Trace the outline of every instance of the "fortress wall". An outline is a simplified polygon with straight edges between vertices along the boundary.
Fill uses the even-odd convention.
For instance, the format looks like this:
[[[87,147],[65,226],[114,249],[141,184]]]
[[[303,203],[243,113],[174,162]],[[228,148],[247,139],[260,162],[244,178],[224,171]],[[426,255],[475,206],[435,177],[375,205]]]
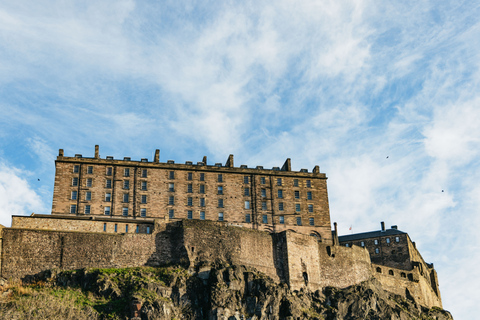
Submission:
[[[139,219],[138,224],[134,221],[110,221],[102,219],[103,220],[79,219],[64,219],[54,216],[50,218],[44,216],[40,217],[32,216],[29,217],[25,216],[12,216],[12,228],[59,231],[95,232],[101,233],[105,232],[108,233],[136,233],[136,227],[139,226],[139,233],[146,233],[146,227],[149,226],[152,231],[153,223],[149,224]],[[115,232],[115,225],[117,225],[117,232]],[[106,229],[104,230],[104,225],[106,222]]]
[[[275,266],[272,236],[267,233],[245,228],[235,227],[229,227],[222,223],[207,221],[183,220],[185,248],[186,247],[191,267],[206,261],[213,263],[218,262],[238,264],[254,267],[259,271],[263,272],[277,281],[280,281]]]
[[[288,231],[282,234],[284,237],[286,254],[288,263],[288,278],[291,290],[298,290],[303,287],[309,287],[315,290],[320,288],[320,263],[318,253],[318,241],[313,237]]]
[[[331,246],[320,243],[318,245],[318,253],[320,261],[320,275],[319,286],[322,287],[331,286],[343,288],[356,284],[366,280],[370,279],[372,275],[370,257],[368,251],[363,248],[355,246],[353,247]]]
[[[435,306],[442,308],[441,298],[433,291],[429,283],[419,272],[417,268],[410,271],[407,271],[379,265],[372,264],[372,268],[374,276],[381,283],[383,288],[388,291],[406,298],[407,294],[413,297],[417,303],[426,306],[430,308]],[[381,269],[381,273],[377,271]]]
[[[42,271],[54,268],[71,269],[90,267],[100,268],[105,267],[133,267],[149,264],[151,258],[155,251],[154,235],[145,234],[125,234],[121,235],[94,233],[60,232],[54,231],[5,228],[3,232],[2,260],[2,276],[6,278],[21,278],[27,275],[32,275]]]

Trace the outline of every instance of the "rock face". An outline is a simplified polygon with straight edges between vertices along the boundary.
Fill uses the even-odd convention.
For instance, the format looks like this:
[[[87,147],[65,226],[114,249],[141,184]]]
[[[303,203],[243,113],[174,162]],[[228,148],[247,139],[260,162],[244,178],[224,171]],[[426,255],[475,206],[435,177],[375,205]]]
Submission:
[[[235,265],[229,266],[204,267],[192,272],[180,268],[136,269],[130,273],[129,269],[108,269],[108,273],[101,269],[54,273],[43,276],[43,280],[62,287],[79,287],[84,291],[110,301],[119,300],[123,301],[123,308],[110,311],[120,319],[209,319],[216,320],[267,319],[271,320],[282,319],[389,319],[393,320],[422,319],[448,320],[453,319],[449,312],[437,308],[427,309],[419,305],[411,298],[406,300],[396,295],[384,291],[375,279],[342,290],[330,287],[316,292],[302,291],[290,291],[286,284],[277,284],[269,278],[253,269]]]

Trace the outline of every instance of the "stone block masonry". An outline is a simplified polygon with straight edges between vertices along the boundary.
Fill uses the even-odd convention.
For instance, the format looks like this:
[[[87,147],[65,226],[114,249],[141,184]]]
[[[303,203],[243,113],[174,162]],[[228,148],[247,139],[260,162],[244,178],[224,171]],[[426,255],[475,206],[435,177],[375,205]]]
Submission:
[[[308,234],[315,234],[324,241],[331,241],[329,206],[325,173],[320,173],[318,165],[310,172],[304,168],[298,172],[291,171],[290,158],[282,168],[264,169],[263,167],[249,168],[245,166],[234,167],[232,154],[225,164],[206,165],[206,157],[203,162],[179,164],[169,160],[165,163],[160,162],[158,149],[153,162],[147,160],[133,161],[129,158],[115,160],[112,156],[102,160],[98,155],[98,146],[94,158],[88,158],[77,155],[73,157],[65,157],[61,149],[55,163],[56,169],[52,210],[52,214],[80,216],[114,216],[120,218],[149,218],[192,219],[240,223],[251,228],[275,231],[292,230]]]

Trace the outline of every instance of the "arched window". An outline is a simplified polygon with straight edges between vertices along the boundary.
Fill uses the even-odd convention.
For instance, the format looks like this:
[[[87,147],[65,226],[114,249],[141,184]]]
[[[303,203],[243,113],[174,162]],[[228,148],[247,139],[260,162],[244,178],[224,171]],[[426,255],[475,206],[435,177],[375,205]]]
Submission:
[[[376,270],[377,273],[382,273],[382,271],[380,267],[377,267]]]
[[[394,273],[393,270],[389,270],[389,275],[392,275],[393,277]]]
[[[399,275],[403,278],[406,278],[406,274],[403,272]]]

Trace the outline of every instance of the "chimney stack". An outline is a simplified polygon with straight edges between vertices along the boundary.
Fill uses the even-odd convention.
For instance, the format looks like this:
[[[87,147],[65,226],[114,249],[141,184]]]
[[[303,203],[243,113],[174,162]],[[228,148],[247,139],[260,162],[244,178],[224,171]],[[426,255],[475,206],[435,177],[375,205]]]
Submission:
[[[159,163],[160,151],[161,150],[157,149],[155,150],[154,163]]]
[[[384,232],[385,232],[385,224],[382,220],[381,225],[381,231]]]
[[[95,145],[95,159],[99,159],[99,145]]]
[[[63,157],[64,155],[64,150],[63,149],[59,149],[59,157]]]

